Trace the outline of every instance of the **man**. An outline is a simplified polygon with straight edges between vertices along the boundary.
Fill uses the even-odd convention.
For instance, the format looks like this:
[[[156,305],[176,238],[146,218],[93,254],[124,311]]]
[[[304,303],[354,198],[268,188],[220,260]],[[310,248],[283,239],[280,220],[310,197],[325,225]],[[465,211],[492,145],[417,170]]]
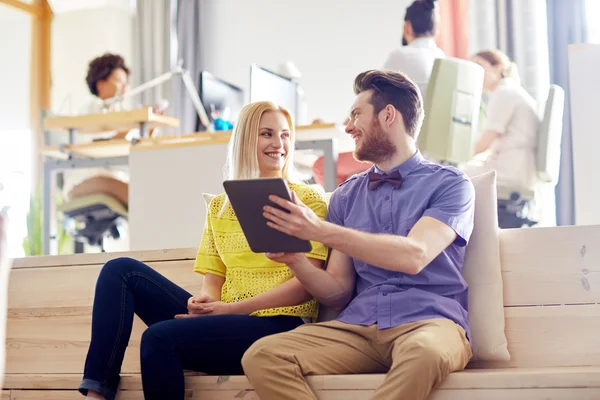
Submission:
[[[7,311],[7,297],[9,274],[11,265],[7,253],[7,241],[6,232],[7,228],[6,223],[6,217],[2,209],[0,211],[0,345],[0,390],[2,387],[4,374],[5,360],[5,342]]]
[[[327,222],[321,221],[297,199],[292,203],[273,196],[271,200],[289,210],[289,214],[267,206],[264,213],[270,227],[300,238],[319,241],[332,249],[327,270],[315,269],[292,254],[268,254],[271,259],[286,262],[308,291],[326,306],[342,311],[336,321],[305,325],[293,331],[264,338],[253,345],[243,357],[244,371],[262,400],[317,399],[303,376],[310,375],[372,373],[389,372],[372,399],[426,399],[434,387],[453,371],[462,370],[472,356],[467,318],[467,286],[461,275],[465,249],[473,228],[474,190],[471,181],[458,170],[440,166],[424,160],[416,146],[415,139],[423,120],[422,98],[416,85],[400,72],[366,71],[355,79],[355,97],[346,131],[356,142],[356,159],[372,162],[375,167],[348,180],[332,194]]]
[[[416,83],[420,90],[422,98],[426,96],[428,84],[436,58],[445,58],[445,54],[437,45],[435,41],[439,31],[440,12],[436,0],[415,0],[406,10],[403,29],[402,47],[393,50],[387,57],[382,69],[405,73],[410,79]],[[338,185],[353,175],[370,169],[372,165],[368,163],[362,163],[354,159],[352,152],[343,152],[338,155],[337,168]],[[324,157],[320,156],[314,164],[312,170],[316,183],[324,186]]]

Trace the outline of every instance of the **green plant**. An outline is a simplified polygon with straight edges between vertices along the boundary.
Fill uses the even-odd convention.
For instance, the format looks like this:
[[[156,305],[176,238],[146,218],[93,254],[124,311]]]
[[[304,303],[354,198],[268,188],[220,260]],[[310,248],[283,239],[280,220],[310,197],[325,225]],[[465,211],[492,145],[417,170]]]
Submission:
[[[43,255],[42,244],[42,234],[43,216],[41,196],[41,190],[39,190],[30,197],[30,206],[27,215],[27,235],[23,240],[22,246],[24,250],[25,256],[36,256]],[[58,254],[73,253],[73,239],[65,230],[62,223],[58,223],[57,230],[58,250]],[[61,204],[63,200],[61,196],[56,196],[55,203],[57,205]]]

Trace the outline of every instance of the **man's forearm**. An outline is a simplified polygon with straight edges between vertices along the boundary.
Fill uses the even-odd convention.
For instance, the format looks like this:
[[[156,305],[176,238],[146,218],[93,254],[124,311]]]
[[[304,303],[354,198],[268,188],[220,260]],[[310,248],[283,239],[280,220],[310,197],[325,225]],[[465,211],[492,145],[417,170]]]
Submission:
[[[335,310],[340,310],[348,304],[352,297],[354,288],[346,288],[341,284],[331,275],[326,270],[315,268],[306,260],[304,260],[296,265],[290,265],[289,267],[306,290],[320,302],[326,306]]]
[[[410,274],[417,274],[423,266],[424,249],[415,241],[409,238],[396,235],[377,234],[367,233],[323,221],[320,237],[316,239],[330,248],[335,249],[349,256],[363,261],[374,266],[385,269]]]

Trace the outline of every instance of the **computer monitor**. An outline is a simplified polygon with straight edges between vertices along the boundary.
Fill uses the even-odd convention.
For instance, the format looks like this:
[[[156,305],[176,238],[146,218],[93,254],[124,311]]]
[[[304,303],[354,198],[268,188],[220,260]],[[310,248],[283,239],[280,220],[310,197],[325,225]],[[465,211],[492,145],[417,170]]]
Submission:
[[[232,124],[236,123],[239,113],[245,104],[245,98],[244,91],[240,88],[218,78],[206,71],[201,71],[199,79],[199,94],[207,114],[212,124],[218,116]],[[197,116],[196,131],[206,131],[208,127],[204,126]]]
[[[294,115],[297,120],[299,111],[297,83],[293,80],[252,63],[250,71],[250,102],[265,101],[270,101],[287,109]]]

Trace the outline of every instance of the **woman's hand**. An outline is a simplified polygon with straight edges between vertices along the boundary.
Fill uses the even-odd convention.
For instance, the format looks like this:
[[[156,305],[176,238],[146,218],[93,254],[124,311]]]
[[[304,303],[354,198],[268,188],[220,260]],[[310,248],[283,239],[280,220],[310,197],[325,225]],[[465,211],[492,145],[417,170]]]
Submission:
[[[285,264],[292,269],[296,265],[302,262],[307,257],[302,253],[265,253],[265,256],[273,261]]]
[[[221,301],[211,301],[213,302],[197,303],[192,303],[191,308],[187,308],[191,311],[187,314],[178,314],[174,317],[177,319],[187,318],[206,317],[214,315],[239,314],[236,310],[235,303],[225,303]]]
[[[207,304],[215,302],[215,299],[211,296],[207,294],[202,294],[196,297],[190,297],[187,304],[188,314],[179,314],[174,317],[179,318],[185,316],[203,315],[206,305]]]
[[[215,302],[216,299],[215,299],[211,296],[207,294],[201,294],[200,296],[194,297],[190,297],[188,300],[188,311],[191,313],[195,313],[195,312],[203,309],[204,308],[203,304]]]

